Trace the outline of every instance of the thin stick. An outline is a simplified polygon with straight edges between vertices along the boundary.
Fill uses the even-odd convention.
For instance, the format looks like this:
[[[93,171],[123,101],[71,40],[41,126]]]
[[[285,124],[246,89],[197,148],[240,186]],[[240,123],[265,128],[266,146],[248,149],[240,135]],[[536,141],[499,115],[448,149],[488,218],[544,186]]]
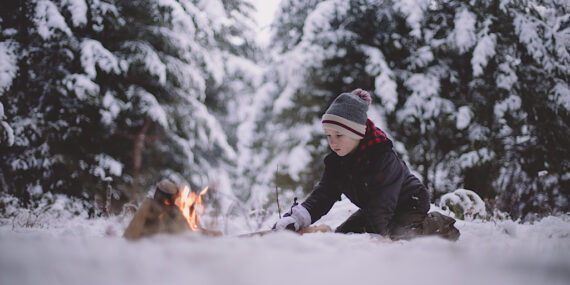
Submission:
[[[103,180],[106,182],[106,194],[105,209],[105,213],[107,217],[110,217],[110,212],[112,195],[111,190],[112,192],[111,184],[113,180],[111,177],[107,177]]]
[[[278,187],[278,165],[277,163],[277,167],[275,175],[275,183],[276,201],[278,209],[279,218],[281,219],[281,211],[279,202]]]

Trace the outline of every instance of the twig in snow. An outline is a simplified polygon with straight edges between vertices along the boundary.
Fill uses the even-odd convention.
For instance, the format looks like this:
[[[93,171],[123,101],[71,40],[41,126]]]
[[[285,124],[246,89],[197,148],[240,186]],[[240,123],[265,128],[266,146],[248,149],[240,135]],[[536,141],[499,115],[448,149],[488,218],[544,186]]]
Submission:
[[[281,219],[281,211],[279,202],[278,187],[278,164],[277,167],[275,175],[275,183],[276,201],[278,209],[279,218]]]

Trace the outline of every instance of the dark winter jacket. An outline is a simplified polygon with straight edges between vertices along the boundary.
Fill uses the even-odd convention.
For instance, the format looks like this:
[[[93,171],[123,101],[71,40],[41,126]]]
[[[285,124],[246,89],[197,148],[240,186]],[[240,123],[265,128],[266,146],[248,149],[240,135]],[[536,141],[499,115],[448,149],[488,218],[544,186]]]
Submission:
[[[366,134],[354,153],[341,157],[332,152],[324,158],[325,169],[321,179],[308,197],[302,204],[311,215],[311,223],[315,222],[328,212],[336,201],[340,199],[341,194],[345,194],[351,201],[363,211],[366,221],[366,227],[372,232],[385,235],[392,217],[397,213],[410,212],[429,212],[429,199],[426,187],[411,173],[407,166],[395,153],[392,149],[392,143],[380,129],[376,128],[372,122],[368,119]]]

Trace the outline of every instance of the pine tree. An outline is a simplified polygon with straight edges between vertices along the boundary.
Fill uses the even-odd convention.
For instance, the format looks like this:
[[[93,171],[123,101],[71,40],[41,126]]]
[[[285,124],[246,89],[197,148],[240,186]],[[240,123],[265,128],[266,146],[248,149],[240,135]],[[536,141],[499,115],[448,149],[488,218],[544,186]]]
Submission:
[[[547,3],[539,9],[537,3],[521,1],[504,2],[490,1],[460,2],[434,1],[423,17],[421,34],[435,56],[428,69],[435,70],[435,82],[439,89],[432,95],[414,103],[414,95],[404,98],[404,106],[413,102],[417,111],[419,106],[429,106],[438,100],[444,104],[432,109],[435,115],[430,123],[412,110],[405,108],[396,112],[393,128],[403,138],[404,144],[420,146],[418,160],[411,156],[411,163],[423,170],[424,181],[435,191],[435,199],[441,194],[458,187],[473,189],[485,198],[496,199],[499,207],[517,217],[528,213],[567,209],[568,202],[560,185],[564,185],[564,173],[568,172],[561,159],[552,157],[567,152],[557,147],[566,143],[562,137],[552,133],[567,134],[567,111],[550,98],[555,91],[567,88],[560,85],[567,77],[568,53],[555,48],[563,42],[564,28],[556,30],[563,26],[567,12],[559,6]],[[420,122],[419,126],[408,123],[410,114]],[[539,177],[538,173],[548,173],[548,177]]]
[[[2,191],[12,192],[21,197],[50,191],[85,197],[91,200],[105,188],[100,181],[106,177],[114,178],[113,187],[121,191],[125,199],[135,200],[162,178],[190,184],[193,188],[205,186],[216,178],[221,189],[232,194],[230,179],[236,154],[226,135],[223,123],[236,106],[226,107],[224,100],[248,93],[253,84],[247,69],[254,66],[255,47],[252,43],[253,33],[248,29],[250,5],[243,1],[108,1],[92,0],[39,1],[27,0],[20,3],[13,18],[2,16],[3,46],[10,40],[15,42],[18,71],[0,98],[5,110],[6,124],[13,131],[14,143],[1,145],[3,182]],[[243,81],[243,87],[231,91]]]
[[[285,4],[276,27],[276,35],[287,39],[281,42],[276,38],[274,50],[277,54],[266,88],[274,93],[259,110],[274,112],[275,120],[270,124],[259,123],[258,128],[273,139],[267,144],[261,142],[256,146],[269,151],[261,154],[265,165],[287,164],[289,155],[301,153],[307,159],[286,170],[287,188],[309,190],[318,177],[322,155],[326,150],[326,142],[318,136],[319,128],[318,119],[338,93],[360,87],[373,91],[380,104],[373,104],[369,115],[385,118],[387,124],[383,126],[396,142],[396,148],[418,174],[432,192],[434,202],[442,194],[460,187],[472,189],[515,217],[531,212],[567,211],[568,153],[561,146],[568,144],[568,47],[566,42],[568,10],[560,1],[428,1],[420,0],[398,1],[340,1],[321,1],[308,9],[301,3],[290,1]],[[258,180],[266,184],[270,181],[269,171],[265,170]],[[264,120],[271,116],[261,115]]]
[[[17,63],[18,61],[18,52],[19,46],[16,37],[19,19],[21,18],[19,9],[20,9],[19,3],[11,2],[0,9],[0,27],[1,31],[0,38],[0,148],[11,147],[14,143],[14,131],[7,119],[5,112],[4,102],[8,102],[6,96],[8,91],[12,88],[13,82],[19,71]],[[0,167],[0,190],[3,192],[8,190],[8,185],[4,175],[3,167]]]
[[[114,131],[111,141],[116,142],[118,147],[113,148],[113,157],[120,157],[120,161],[131,161],[125,167],[126,173],[132,180],[130,193],[141,192],[137,185],[153,185],[161,178],[169,178],[178,183],[189,183],[193,188],[202,187],[211,182],[217,183],[222,192],[232,196],[231,177],[236,176],[231,165],[235,165],[235,151],[227,134],[231,134],[231,125],[226,124],[236,108],[230,101],[236,101],[253,87],[246,69],[254,65],[255,47],[251,41],[253,35],[248,19],[250,6],[241,1],[201,1],[195,3],[191,1],[129,1],[119,3],[119,9],[125,23],[118,31],[119,40],[109,39],[109,45],[118,51],[129,65],[128,74],[113,83],[106,108],[110,118],[110,127]],[[120,112],[112,111],[119,106]]]
[[[245,172],[254,174],[252,182],[254,186],[249,197],[256,205],[273,204],[274,199],[268,199],[266,193],[275,193],[267,190],[275,183],[275,171],[279,169],[278,177],[279,187],[284,195],[283,200],[290,201],[295,196],[305,195],[319,178],[323,169],[322,158],[328,151],[326,139],[321,127],[320,118],[328,106],[340,92],[348,92],[358,87],[371,87],[372,79],[362,67],[365,59],[365,54],[360,43],[364,44],[362,39],[347,28],[361,16],[359,9],[365,9],[367,3],[376,8],[380,4],[367,1],[284,1],[274,23],[274,32],[270,53],[276,55],[268,65],[265,83],[257,95],[258,105],[251,118],[250,129],[252,140],[251,145],[255,152]],[[362,27],[370,19],[362,19]]]
[[[18,71],[9,89],[5,90],[2,97],[4,106],[11,106],[5,109],[5,114],[13,132],[13,143],[2,145],[2,170],[4,178],[3,191],[14,193],[28,201],[29,195],[38,195],[45,191],[59,190],[65,194],[72,191],[64,177],[62,165],[67,158],[59,156],[52,143],[63,137],[73,136],[79,126],[89,120],[90,110],[79,105],[69,95],[62,82],[73,68],[73,59],[74,43],[70,38],[71,32],[55,4],[50,1],[22,1],[11,7],[12,12],[3,18],[2,27],[4,34],[8,32],[11,43],[18,46],[16,53]],[[66,112],[83,113],[72,121],[61,120]],[[80,152],[74,147],[73,153]],[[67,132],[60,133],[63,127]]]

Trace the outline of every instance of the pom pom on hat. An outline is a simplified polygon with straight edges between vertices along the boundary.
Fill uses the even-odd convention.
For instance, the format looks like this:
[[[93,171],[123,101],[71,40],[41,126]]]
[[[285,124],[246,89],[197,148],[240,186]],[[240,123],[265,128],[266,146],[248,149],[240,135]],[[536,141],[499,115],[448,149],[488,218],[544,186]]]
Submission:
[[[366,102],[368,106],[370,106],[372,101],[371,95],[366,91],[360,88],[359,88],[352,91],[350,92],[358,96]]]

